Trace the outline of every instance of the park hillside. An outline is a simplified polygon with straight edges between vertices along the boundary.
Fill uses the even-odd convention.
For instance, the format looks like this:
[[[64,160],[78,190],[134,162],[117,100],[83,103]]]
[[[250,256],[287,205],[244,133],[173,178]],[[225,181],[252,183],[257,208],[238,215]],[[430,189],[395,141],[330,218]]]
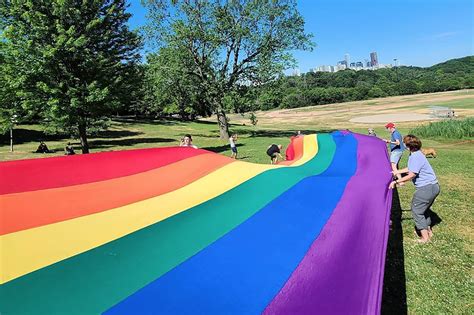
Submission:
[[[364,134],[372,127],[380,138],[390,137],[384,127],[386,120],[377,120],[376,115],[421,115],[420,120],[394,121],[403,135],[413,133],[421,137],[424,147],[435,148],[439,156],[429,160],[440,180],[442,192],[434,206],[441,222],[435,227],[436,239],[424,247],[414,242],[410,203],[414,188],[409,184],[394,193],[392,209],[392,225],[386,261],[382,312],[387,314],[472,313],[472,278],[474,223],[472,208],[474,177],[474,56],[455,59],[425,68],[405,66],[374,70],[305,73],[300,76],[285,76],[284,70],[296,65],[290,51],[314,49],[314,37],[304,31],[304,21],[294,1],[197,1],[203,5],[193,8],[193,1],[143,1],[148,11],[148,24],[143,30],[135,31],[128,27],[127,2],[122,0],[44,1],[3,1],[0,10],[0,161],[6,161],[64,155],[64,148],[69,141],[77,153],[81,153],[175,146],[185,134],[192,134],[195,146],[230,157],[228,135],[236,133],[240,160],[257,163],[269,163],[265,150],[272,143],[288,146],[289,138],[299,131],[304,134],[321,133],[347,129]],[[455,116],[449,119],[432,116],[433,105],[455,111]],[[50,153],[35,153],[41,140],[47,144]],[[369,123],[353,120],[361,117],[373,119]],[[143,55],[144,45],[156,48]],[[407,156],[400,163],[406,167]]]

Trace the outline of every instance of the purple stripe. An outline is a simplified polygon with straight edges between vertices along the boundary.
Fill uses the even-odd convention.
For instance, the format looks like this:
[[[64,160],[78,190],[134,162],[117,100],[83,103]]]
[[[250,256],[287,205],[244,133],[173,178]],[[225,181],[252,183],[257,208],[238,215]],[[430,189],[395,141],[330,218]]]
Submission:
[[[318,238],[314,241],[307,253],[284,286],[266,308],[264,314],[380,314],[386,247],[387,245],[392,192],[387,189],[391,178],[389,161],[385,143],[376,138],[354,134],[358,141],[357,170],[355,174],[350,180],[340,201]]]

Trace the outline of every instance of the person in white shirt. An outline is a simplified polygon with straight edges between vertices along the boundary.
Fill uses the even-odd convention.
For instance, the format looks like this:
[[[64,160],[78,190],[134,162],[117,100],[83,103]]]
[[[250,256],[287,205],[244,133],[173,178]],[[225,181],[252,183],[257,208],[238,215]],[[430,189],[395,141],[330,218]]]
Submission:
[[[237,157],[238,152],[236,146],[235,142],[237,141],[237,136],[236,134],[232,134],[232,135],[229,139],[230,147],[232,152],[231,157],[231,158],[236,159]]]

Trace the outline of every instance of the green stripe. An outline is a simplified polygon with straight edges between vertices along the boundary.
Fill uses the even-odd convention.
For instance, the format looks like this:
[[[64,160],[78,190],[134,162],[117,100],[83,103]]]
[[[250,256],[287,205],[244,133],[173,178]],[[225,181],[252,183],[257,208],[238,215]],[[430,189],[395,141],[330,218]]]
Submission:
[[[240,224],[278,196],[306,177],[322,173],[331,163],[336,146],[330,134],[318,135],[319,151],[315,158],[301,166],[269,170],[245,182],[233,189],[211,200],[172,217],[102,246],[60,262],[4,284],[0,289],[0,314],[92,314],[104,311],[195,254]]]

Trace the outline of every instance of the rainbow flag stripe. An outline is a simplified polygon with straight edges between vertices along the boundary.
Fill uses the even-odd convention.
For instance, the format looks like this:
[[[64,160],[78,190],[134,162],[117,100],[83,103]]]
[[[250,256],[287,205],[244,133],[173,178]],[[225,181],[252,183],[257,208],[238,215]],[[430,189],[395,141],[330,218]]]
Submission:
[[[232,159],[203,150],[177,147],[135,150],[6,162],[0,163],[0,254],[0,314],[6,314],[275,314],[353,313],[376,314],[380,312],[383,277],[392,192],[387,189],[391,176],[385,144],[378,139],[346,132],[295,137],[290,144],[292,160],[276,165],[259,165]]]

